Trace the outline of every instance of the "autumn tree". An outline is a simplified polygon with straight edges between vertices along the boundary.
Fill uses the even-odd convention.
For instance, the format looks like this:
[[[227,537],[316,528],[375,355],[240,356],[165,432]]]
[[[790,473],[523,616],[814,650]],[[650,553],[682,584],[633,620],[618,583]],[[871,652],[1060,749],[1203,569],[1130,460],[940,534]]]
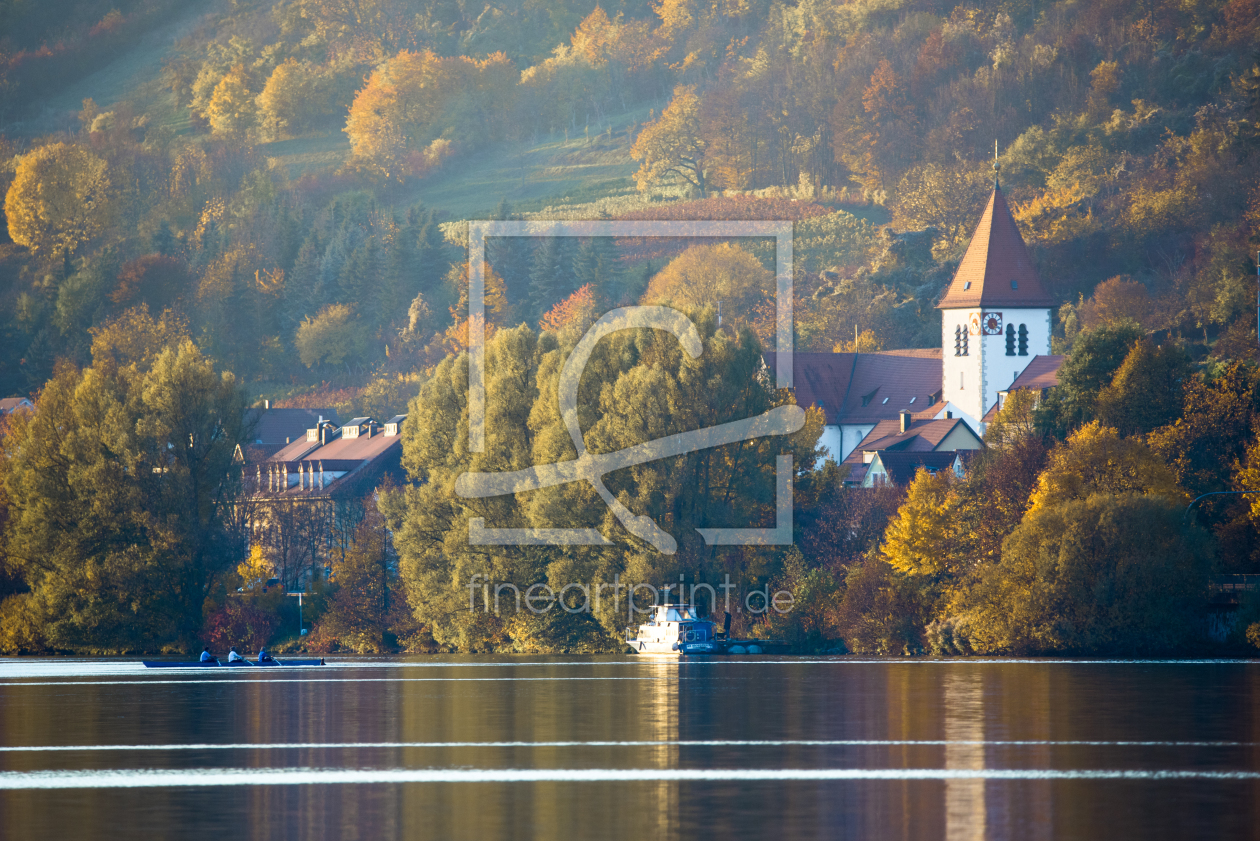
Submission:
[[[321,69],[310,63],[290,57],[276,66],[256,100],[258,123],[272,137],[299,133],[333,114],[336,106],[330,81]]]
[[[254,94],[250,90],[251,81],[249,73],[243,65],[239,64],[234,66],[223,76],[214,89],[205,112],[206,118],[215,134],[232,139],[240,139],[255,127],[257,116],[257,107]]]
[[[2,477],[14,509],[7,539],[10,560],[16,561],[31,591],[26,608],[38,617],[51,647],[88,652],[156,650],[168,645],[191,646],[202,623],[202,608],[214,588],[241,560],[224,524],[240,476],[232,455],[245,436],[243,395],[233,375],[217,371],[190,341],[164,349],[146,370],[104,364],[80,371],[64,364],[42,391],[34,414],[19,418],[3,441]]]
[[[321,364],[336,366],[361,358],[366,349],[365,327],[355,315],[353,307],[345,304],[333,304],[323,308],[315,317],[304,319],[297,332],[295,344],[302,361],[309,369]]]
[[[895,222],[901,227],[912,229],[935,228],[947,244],[960,243],[969,233],[992,187],[991,175],[986,173],[979,167],[959,161],[948,165],[924,164],[911,169],[897,185],[892,202]]]
[[[365,500],[366,517],[356,528],[353,541],[344,557],[333,564],[334,592],[314,634],[341,649],[363,654],[396,650],[400,637],[415,632],[415,625],[399,575],[397,561],[383,517],[377,510],[374,499]]]
[[[135,366],[141,370],[147,370],[161,353],[168,347],[177,347],[189,338],[187,321],[169,310],[161,313],[156,320],[151,316],[147,306],[142,304],[128,309],[118,316],[90,329],[92,340],[91,350],[93,363],[98,366]]]
[[[1175,474],[1156,453],[1140,440],[1133,438],[1123,438],[1113,429],[1093,421],[1074,432],[1067,440],[1052,451],[1047,465],[1030,500],[1030,510],[1049,507],[1099,494],[1117,495],[1127,493],[1137,493],[1164,498],[1171,504],[1183,505],[1189,499],[1177,483]]]
[[[80,146],[66,143],[55,143],[40,147],[18,159],[14,178],[6,194],[5,205],[9,234],[13,241],[37,253],[68,258],[86,243],[104,234],[114,222],[118,211],[117,191],[111,181],[106,161]]]
[[[1140,656],[1182,651],[1200,641],[1199,618],[1207,600],[1207,577],[1213,557],[1205,532],[1184,526],[1181,504],[1164,497],[1127,492],[1116,495],[1104,493],[1033,509],[1005,543],[1000,563],[986,569],[981,580],[967,596],[964,626],[968,646],[977,653]]]
[[[1135,344],[1108,385],[1099,392],[1095,414],[1103,424],[1117,428],[1122,435],[1145,435],[1176,420],[1181,414],[1185,390],[1194,373],[1189,355],[1179,344],[1172,342],[1157,346],[1151,339],[1143,339]]]
[[[557,304],[544,315],[539,323],[539,329],[547,332],[558,333],[567,330],[582,334],[599,318],[593,288],[589,283],[577,290],[565,300]]]
[[[1090,299],[1078,308],[1078,316],[1086,330],[1128,320],[1143,326],[1149,322],[1152,310],[1152,302],[1145,286],[1131,277],[1117,276],[1104,281],[1096,286]]]
[[[653,276],[641,302],[647,304],[669,304],[679,309],[690,310],[709,307],[716,311],[721,303],[725,323],[745,325],[758,305],[773,295],[774,276],[755,256],[734,243],[720,243],[715,245],[698,245],[690,247]]]
[[[689,185],[702,197],[707,195],[706,160],[707,143],[703,140],[700,130],[700,99],[695,86],[680,86],[675,88],[673,98],[657,120],[645,126],[639,135],[631,151],[631,159],[641,164],[634,177],[641,193],[679,179]]]

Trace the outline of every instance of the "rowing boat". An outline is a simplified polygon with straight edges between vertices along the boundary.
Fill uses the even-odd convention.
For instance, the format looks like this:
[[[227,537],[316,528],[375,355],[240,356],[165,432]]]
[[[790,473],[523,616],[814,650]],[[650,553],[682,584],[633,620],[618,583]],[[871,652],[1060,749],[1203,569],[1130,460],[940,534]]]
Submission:
[[[299,666],[321,666],[325,665],[324,659],[294,659],[274,660],[261,662],[245,660],[229,662],[221,662],[217,660],[202,662],[155,661],[142,661],[145,668],[169,668],[250,667]]]

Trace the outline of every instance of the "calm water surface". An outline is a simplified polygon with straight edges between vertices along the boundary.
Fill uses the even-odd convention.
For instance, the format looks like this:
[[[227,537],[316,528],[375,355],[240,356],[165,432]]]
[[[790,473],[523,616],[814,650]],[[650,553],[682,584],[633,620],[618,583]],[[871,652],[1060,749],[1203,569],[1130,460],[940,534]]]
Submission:
[[[251,838],[412,839],[888,838],[893,839],[1260,838],[1260,662],[955,661],[757,658],[676,664],[623,658],[336,660],[325,668],[194,673],[149,670],[116,660],[0,660],[0,837],[18,839]]]

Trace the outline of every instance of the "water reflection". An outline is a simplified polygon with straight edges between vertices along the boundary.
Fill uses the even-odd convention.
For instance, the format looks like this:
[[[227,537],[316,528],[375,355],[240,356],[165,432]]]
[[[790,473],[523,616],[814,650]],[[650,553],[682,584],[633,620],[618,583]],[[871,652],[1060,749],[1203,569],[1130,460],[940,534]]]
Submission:
[[[243,838],[689,838],[701,833],[734,838],[844,837],[910,839],[1177,837],[1257,837],[1256,802],[1260,789],[1260,663],[881,662],[776,660],[671,664],[596,658],[584,661],[422,661],[351,664],[298,673],[177,677],[61,662],[62,669],[0,666],[0,838],[238,837]],[[76,790],[3,791],[32,773],[106,771]],[[194,775],[136,791],[118,787],[143,769]],[[230,776],[248,770],[308,769],[285,779]],[[389,781],[363,783],[360,775],[380,772]]]

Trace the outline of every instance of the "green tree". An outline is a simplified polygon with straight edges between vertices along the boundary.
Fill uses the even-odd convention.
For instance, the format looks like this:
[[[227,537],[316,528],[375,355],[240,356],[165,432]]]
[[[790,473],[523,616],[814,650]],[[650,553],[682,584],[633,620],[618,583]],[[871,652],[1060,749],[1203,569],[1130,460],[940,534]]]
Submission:
[[[635,514],[649,517],[678,541],[677,553],[665,556],[627,533],[589,483],[577,483],[504,497],[462,498],[454,492],[456,478],[467,471],[501,472],[574,459],[577,452],[559,413],[556,394],[561,365],[573,347],[551,332],[537,336],[525,326],[498,331],[485,347],[487,408],[485,452],[473,454],[468,450],[467,356],[452,356],[443,361],[412,402],[404,435],[404,465],[415,482],[385,500],[416,620],[429,627],[438,643],[466,650],[609,650],[626,623],[624,591],[617,611],[609,591],[590,613],[555,610],[535,617],[523,606],[518,614],[510,588],[496,614],[493,588],[508,583],[523,592],[535,582],[559,588],[569,583],[676,582],[680,573],[694,580],[721,582],[724,571],[734,579],[763,581],[776,573],[780,560],[776,552],[746,547],[706,547],[695,528],[762,525],[774,522],[776,452],[792,451],[801,478],[808,474],[821,428],[821,412],[810,412],[804,429],[786,438],[761,439],[629,467],[607,477],[609,491]],[[622,331],[600,341],[587,364],[578,396],[578,419],[589,452],[606,453],[680,432],[753,416],[792,399],[761,382],[759,345],[750,333],[718,333],[710,310],[697,318],[704,349],[698,359],[688,357],[673,337],[651,330]],[[469,546],[469,519],[482,517],[486,527],[594,527],[615,542],[610,546]],[[490,582],[484,593],[471,583],[475,574]]]
[[[1094,418],[1099,394],[1110,382],[1127,357],[1133,346],[1142,336],[1141,329],[1130,321],[1107,325],[1078,334],[1070,355],[1059,370],[1059,384],[1042,403],[1037,412],[1038,428],[1061,439],[1066,437],[1072,430]]]
[[[41,393],[36,413],[17,419],[3,442],[2,477],[14,509],[7,537],[8,553],[31,590],[27,611],[37,618],[49,647],[86,652],[155,651],[165,647],[190,648],[202,623],[202,605],[241,559],[239,546],[225,525],[240,475],[232,460],[236,445],[245,440],[243,393],[230,373],[219,373],[190,341],[161,351],[148,370],[107,363],[80,371],[63,364]]]

